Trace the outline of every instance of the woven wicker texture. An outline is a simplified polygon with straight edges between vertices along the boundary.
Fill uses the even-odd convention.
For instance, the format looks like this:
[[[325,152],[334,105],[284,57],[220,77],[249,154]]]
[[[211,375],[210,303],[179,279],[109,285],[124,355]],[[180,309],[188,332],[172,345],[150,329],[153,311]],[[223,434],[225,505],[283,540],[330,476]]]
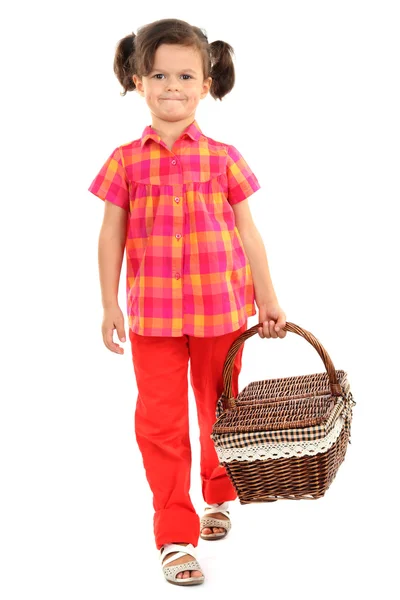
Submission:
[[[241,391],[236,398],[232,397],[232,372],[235,356],[243,342],[256,333],[261,322],[239,335],[228,352],[223,371],[224,390],[217,403],[216,417],[211,436],[221,461],[236,490],[241,503],[271,501],[279,499],[315,499],[323,496],[333,480],[345,456],[350,437],[353,401],[346,372],[336,371],[328,354],[321,344],[311,333],[287,321],[285,329],[302,336],[313,345],[321,357],[326,368],[326,372],[309,375],[265,380],[252,382]]]

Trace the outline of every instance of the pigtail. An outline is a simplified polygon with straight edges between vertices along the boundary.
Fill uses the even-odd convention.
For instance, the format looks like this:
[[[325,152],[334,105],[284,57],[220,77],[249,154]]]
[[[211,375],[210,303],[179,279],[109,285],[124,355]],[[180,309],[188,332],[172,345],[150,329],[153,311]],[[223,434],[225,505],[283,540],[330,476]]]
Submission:
[[[209,44],[209,51],[212,65],[210,75],[213,79],[210,91],[211,96],[215,99],[222,100],[222,97],[229,93],[234,86],[235,80],[235,72],[233,60],[234,51],[232,46],[225,42],[218,40]]]
[[[119,94],[124,97],[128,91],[133,91],[136,87],[132,77],[135,72],[135,45],[136,35],[132,31],[132,34],[127,35],[118,42],[116,48],[113,66],[114,72],[118,80],[124,89],[124,91]]]

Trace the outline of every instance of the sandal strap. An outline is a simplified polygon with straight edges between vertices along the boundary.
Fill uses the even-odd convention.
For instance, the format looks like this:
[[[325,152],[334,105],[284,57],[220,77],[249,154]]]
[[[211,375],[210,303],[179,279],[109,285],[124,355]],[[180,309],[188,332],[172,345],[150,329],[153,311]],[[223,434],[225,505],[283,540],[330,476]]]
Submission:
[[[213,509],[212,509],[211,513],[216,513],[218,512],[229,518],[230,518],[230,516],[229,511],[224,511]],[[204,509],[207,510],[207,509],[208,508]],[[212,518],[211,516],[210,518]]]
[[[216,504],[206,505],[204,510],[212,513],[221,513],[225,516],[229,518],[230,518],[229,510],[227,510],[229,506],[229,502],[225,502],[221,504]]]
[[[206,502],[206,507],[213,508],[220,508],[223,510],[227,510],[229,507],[229,502],[222,502],[219,504],[211,504],[208,502]]]
[[[202,572],[201,567],[197,560],[195,560],[171,566],[162,566],[165,578],[170,581],[179,582],[181,586],[186,584],[189,582],[203,580],[204,582],[204,574],[201,578],[197,577],[193,577],[185,578],[183,584],[181,580],[177,579],[177,574],[183,571],[188,570],[198,570]]]
[[[200,519],[200,525],[202,530],[204,528],[221,527],[229,531],[231,527],[231,522],[228,518],[228,520],[217,519],[212,517],[205,516]]]
[[[193,557],[194,560],[196,560],[196,557],[194,553],[194,547],[191,543],[186,546],[172,543],[173,544],[164,544],[161,549],[160,560],[163,566],[165,566],[171,562],[187,554]],[[172,552],[178,552],[165,560],[163,560],[165,556]]]
[[[219,504],[218,503],[214,504],[211,504],[207,503],[206,505],[206,509],[210,508],[217,509],[219,509],[214,511],[215,512],[221,512],[228,509],[229,507],[229,501],[224,502]]]

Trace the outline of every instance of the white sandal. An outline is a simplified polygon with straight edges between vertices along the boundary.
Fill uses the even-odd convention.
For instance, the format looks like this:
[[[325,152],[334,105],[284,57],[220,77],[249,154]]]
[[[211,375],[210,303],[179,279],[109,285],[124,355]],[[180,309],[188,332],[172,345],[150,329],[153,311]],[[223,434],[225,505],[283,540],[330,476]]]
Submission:
[[[200,538],[207,540],[214,540],[224,538],[227,534],[231,528],[231,524],[229,512],[228,507],[230,502],[225,502],[221,504],[216,504],[206,505],[205,510],[214,513],[220,512],[229,518],[226,520],[220,519],[204,515],[200,520]],[[214,527],[223,528],[226,530],[223,532],[207,534],[203,534],[202,532],[204,528],[212,528]]]
[[[178,573],[187,570],[197,570],[202,571],[200,565],[196,559],[194,551],[194,546],[191,544],[187,544],[186,546],[172,543],[173,544],[164,544],[160,550],[161,553],[160,558],[165,578],[168,582],[179,585],[193,585],[203,583],[205,579],[204,575],[199,577],[179,578],[176,577]],[[194,558],[193,560],[171,566],[166,566],[172,561],[185,555],[188,554]],[[178,552],[172,556],[165,559],[163,558],[171,552]]]

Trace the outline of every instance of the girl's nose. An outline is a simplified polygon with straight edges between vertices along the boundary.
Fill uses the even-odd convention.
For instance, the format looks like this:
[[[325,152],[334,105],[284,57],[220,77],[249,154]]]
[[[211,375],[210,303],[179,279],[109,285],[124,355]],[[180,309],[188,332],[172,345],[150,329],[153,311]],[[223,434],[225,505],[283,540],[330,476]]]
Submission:
[[[175,90],[180,89],[181,82],[177,79],[172,79],[174,78],[170,79],[166,87],[169,91],[170,89]]]

